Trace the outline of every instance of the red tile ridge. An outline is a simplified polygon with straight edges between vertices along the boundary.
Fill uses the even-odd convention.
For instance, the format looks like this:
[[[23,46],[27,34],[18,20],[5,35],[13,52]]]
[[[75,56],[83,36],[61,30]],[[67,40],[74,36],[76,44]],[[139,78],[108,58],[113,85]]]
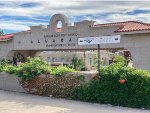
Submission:
[[[14,34],[5,34],[7,35],[2,35],[0,36],[0,40],[9,39],[13,38]]]
[[[145,23],[137,21],[126,21],[124,22],[117,22],[113,23],[99,24],[92,26],[93,27],[94,27],[109,26],[107,27],[112,26],[117,26],[115,25],[120,26],[116,31],[113,32],[126,32],[137,31],[150,30],[150,23]]]

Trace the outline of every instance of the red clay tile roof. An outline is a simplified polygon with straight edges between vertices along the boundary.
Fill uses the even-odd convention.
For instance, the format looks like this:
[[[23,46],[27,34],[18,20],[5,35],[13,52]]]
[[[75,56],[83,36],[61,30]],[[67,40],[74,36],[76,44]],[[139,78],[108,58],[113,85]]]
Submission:
[[[8,34],[0,36],[0,40],[9,39],[13,38],[14,35],[12,34]]]
[[[0,36],[0,40],[4,40],[13,38],[14,34],[8,34]],[[24,32],[31,32],[31,30],[27,30],[25,31],[21,31]]]
[[[101,24],[94,25],[93,27],[109,26],[120,26],[119,29],[118,29],[115,31],[113,32],[126,32],[139,31],[150,30],[150,24],[142,23],[143,22],[131,21],[127,21],[125,22],[119,22],[115,23]]]

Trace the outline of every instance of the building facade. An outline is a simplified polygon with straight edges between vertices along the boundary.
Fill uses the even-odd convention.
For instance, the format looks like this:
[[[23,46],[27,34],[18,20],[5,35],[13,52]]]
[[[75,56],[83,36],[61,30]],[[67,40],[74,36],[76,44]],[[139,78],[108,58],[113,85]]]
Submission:
[[[49,25],[45,26],[39,25],[41,26],[32,26],[30,31],[25,31],[13,34],[9,34],[0,37],[0,58],[8,58],[14,61],[14,62],[23,60],[25,58],[29,56],[33,57],[35,56],[37,52],[44,51],[55,51],[74,50],[78,51],[79,50],[95,50],[97,49],[97,45],[78,45],[78,38],[91,37],[107,36],[120,35],[121,39],[120,43],[114,44],[103,44],[101,45],[101,49],[106,50],[110,49],[121,50],[129,50],[133,58],[133,66],[137,68],[148,70],[150,70],[150,56],[149,52],[150,48],[150,24],[143,23],[134,21],[121,22],[115,23],[101,24],[97,24],[93,21],[84,20],[80,22],[75,22],[73,26],[70,24],[66,16],[62,14],[54,14],[50,20],[50,21]],[[57,28],[57,24],[60,20],[62,23],[62,28]]]
[[[78,51],[79,52],[75,51],[46,51],[42,52],[38,52],[35,56],[39,57],[43,59],[49,63],[51,65],[68,65],[72,64],[72,59],[75,57],[79,58],[77,59],[81,59],[83,60],[83,64],[86,68],[88,70],[96,70],[97,66],[97,51],[83,51],[85,52],[81,51],[80,52]],[[102,50],[101,53],[101,59],[103,59],[103,65],[109,65],[109,61],[111,58],[108,52],[104,50]]]

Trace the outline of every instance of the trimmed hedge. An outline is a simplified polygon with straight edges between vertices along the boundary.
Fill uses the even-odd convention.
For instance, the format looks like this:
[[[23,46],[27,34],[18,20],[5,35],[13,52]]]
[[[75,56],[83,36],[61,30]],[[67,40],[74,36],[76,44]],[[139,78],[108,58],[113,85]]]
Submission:
[[[71,89],[82,84],[82,79],[81,81],[80,77],[70,75],[60,76],[59,77],[48,75],[44,76],[46,75],[42,75],[35,78],[31,79],[24,80],[20,79],[19,80],[19,81],[22,87],[28,92],[32,94],[46,96],[50,96],[54,97],[65,98],[69,95],[70,95],[70,89]]]
[[[127,67],[121,67],[121,65],[116,64],[112,64],[108,67],[101,67],[101,75],[99,80],[99,77],[94,77],[96,78],[90,81],[90,82],[78,87],[74,88],[72,91],[71,98],[76,100],[80,100],[90,102],[102,103],[114,105],[119,106],[134,107],[139,108],[143,108],[150,109],[150,73],[147,71],[141,70],[137,70],[133,68]]]

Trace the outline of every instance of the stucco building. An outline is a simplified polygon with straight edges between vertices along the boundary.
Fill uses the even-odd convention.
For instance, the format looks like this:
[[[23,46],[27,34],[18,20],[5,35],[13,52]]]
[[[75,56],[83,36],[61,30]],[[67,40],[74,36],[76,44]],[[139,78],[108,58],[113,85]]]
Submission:
[[[14,61],[14,62],[22,60],[27,57],[29,56],[34,57],[38,51],[51,51],[72,50],[95,50],[97,49],[97,45],[78,45],[78,38],[91,37],[107,36],[120,35],[121,37],[120,43],[114,44],[103,44],[101,45],[101,49],[105,50],[109,49],[122,50],[128,50],[130,51],[133,58],[133,65],[134,67],[143,69],[150,70],[150,56],[149,52],[150,48],[150,24],[134,21],[121,22],[104,24],[97,24],[93,21],[84,20],[80,22],[75,22],[74,25],[71,25],[68,20],[66,16],[62,14],[56,14],[51,17],[49,25],[45,26],[39,25],[41,26],[31,26],[31,30],[27,31],[25,31],[13,34],[8,34],[4,36],[0,36],[0,58],[8,58]],[[62,28],[57,29],[57,24],[60,20],[62,23]]]
[[[95,70],[97,67],[97,62],[96,64],[97,58],[97,51],[83,51],[85,52],[81,51],[80,52],[78,51],[79,52],[75,51],[44,51],[42,52],[37,52],[36,55],[38,57],[40,57],[46,61],[51,65],[70,65],[72,62],[73,57],[76,57],[83,60],[83,65],[85,65],[86,69],[89,70]],[[102,50],[101,53],[101,59],[103,59],[103,65],[109,65],[109,60],[111,60],[111,58],[108,52],[104,50]]]

